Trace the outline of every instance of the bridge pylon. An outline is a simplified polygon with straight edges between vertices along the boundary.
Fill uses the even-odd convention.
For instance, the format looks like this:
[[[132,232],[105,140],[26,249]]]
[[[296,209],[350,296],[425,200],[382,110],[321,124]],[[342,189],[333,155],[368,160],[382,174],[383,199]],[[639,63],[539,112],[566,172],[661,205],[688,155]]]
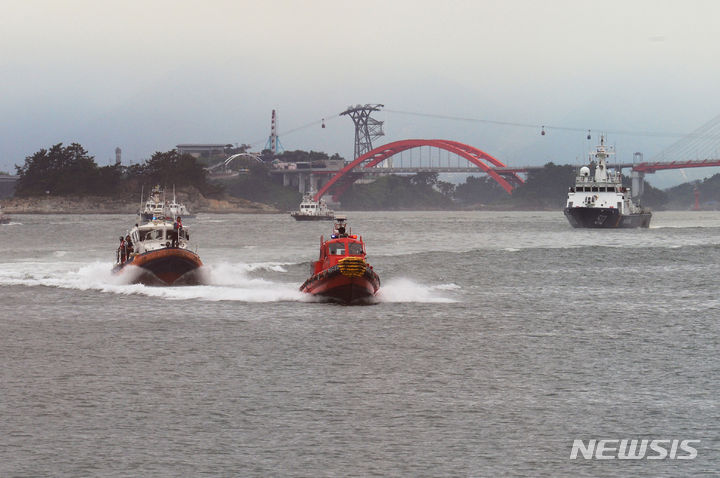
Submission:
[[[636,198],[642,196],[644,192],[644,182],[645,172],[632,169],[631,172],[631,178],[632,182],[631,187],[631,197]],[[643,152],[635,152],[633,155],[633,165],[638,164],[643,162]]]
[[[372,140],[385,134],[382,129],[383,122],[370,117],[372,112],[379,111],[385,105],[379,104],[367,104],[363,105],[350,106],[343,112],[339,115],[348,115],[352,119],[355,126],[355,135],[354,158],[355,159],[372,150]]]

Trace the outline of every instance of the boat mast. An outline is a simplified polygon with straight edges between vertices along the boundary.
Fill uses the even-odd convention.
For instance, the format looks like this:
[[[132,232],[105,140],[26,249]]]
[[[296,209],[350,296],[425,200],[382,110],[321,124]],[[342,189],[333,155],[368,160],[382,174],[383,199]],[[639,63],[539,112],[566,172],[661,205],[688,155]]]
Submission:
[[[144,185],[145,184],[141,185],[141,195],[140,206],[138,211],[138,215],[141,220],[143,212],[144,211],[143,206],[144,189]],[[138,222],[142,222],[144,221],[140,221]]]

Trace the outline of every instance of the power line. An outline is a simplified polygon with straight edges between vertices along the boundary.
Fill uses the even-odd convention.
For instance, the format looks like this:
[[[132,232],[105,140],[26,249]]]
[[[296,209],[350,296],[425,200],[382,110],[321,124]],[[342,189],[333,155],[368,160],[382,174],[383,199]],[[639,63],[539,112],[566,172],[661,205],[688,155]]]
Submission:
[[[304,129],[314,126],[321,125],[325,122],[339,117],[341,114],[334,114],[336,115],[327,116],[320,120],[314,121],[298,127],[294,128],[290,130],[284,131],[281,134],[285,136]]]
[[[600,128],[583,128],[543,124],[536,124],[491,120],[485,119],[434,114],[385,109],[384,111],[390,113],[439,119],[472,122],[505,126],[518,127],[547,130],[556,130],[586,133],[592,131],[601,131],[608,134],[619,135],[645,136],[660,137],[676,137],[681,138],[694,136],[683,133],[643,131],[611,130]]]
[[[278,131],[278,137],[283,137],[302,130],[315,126],[321,125],[331,120],[338,118],[341,115],[339,114],[329,115],[319,120],[316,120],[300,126],[284,131]],[[252,146],[265,143],[267,140],[266,138],[260,140],[249,143],[251,147]]]

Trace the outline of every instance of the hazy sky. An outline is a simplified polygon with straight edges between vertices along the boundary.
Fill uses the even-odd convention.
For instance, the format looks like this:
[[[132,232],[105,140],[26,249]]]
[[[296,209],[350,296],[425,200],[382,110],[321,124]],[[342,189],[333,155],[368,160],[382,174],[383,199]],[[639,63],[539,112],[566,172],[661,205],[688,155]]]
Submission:
[[[453,1],[421,0],[200,1],[4,0],[0,5],[0,112],[0,170],[12,170],[30,154],[59,142],[80,142],[101,165],[112,162],[116,145],[122,147],[124,163],[137,162],[182,142],[251,143],[259,151],[269,135],[271,109],[278,109],[281,141],[286,149],[318,150],[353,158],[353,125],[347,117],[335,117],[349,105],[382,102],[387,110],[375,116],[385,121],[386,141],[413,138],[455,139],[476,146],[512,165],[579,162],[589,147],[584,133],[550,129],[545,137],[535,128],[497,126],[476,122],[443,120],[393,113],[403,111],[529,124],[612,131],[688,133],[720,114],[720,27],[720,2],[684,0]],[[620,159],[629,161],[636,150],[650,158],[679,138],[669,135],[610,134]],[[678,171],[648,177],[652,183],[673,183],[684,179]],[[325,130],[316,125],[283,136],[283,132],[327,118]],[[686,170],[688,177],[704,177],[715,171]]]

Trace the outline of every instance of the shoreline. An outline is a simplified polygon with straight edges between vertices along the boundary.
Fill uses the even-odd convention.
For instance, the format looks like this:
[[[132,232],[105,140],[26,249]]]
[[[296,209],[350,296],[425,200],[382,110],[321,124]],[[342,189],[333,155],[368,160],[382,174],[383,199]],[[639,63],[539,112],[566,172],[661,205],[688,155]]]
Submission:
[[[7,214],[137,214],[140,206],[137,201],[108,199],[107,197],[49,197],[9,198],[0,200],[2,211]],[[202,197],[184,202],[192,214],[203,213],[219,213],[268,214],[279,214],[284,212],[272,206],[227,196],[221,199],[209,199]]]
[[[369,212],[395,213],[412,212],[490,212],[495,213],[524,212],[528,213],[535,212],[550,212],[562,214],[562,210],[552,209],[479,209],[466,209],[458,210],[450,209],[446,210],[432,209],[389,209],[367,210],[351,210],[353,209],[342,210],[342,213]],[[127,215],[137,215],[137,208],[131,211],[127,210],[99,210],[91,211],[69,210],[31,210],[17,211],[13,209],[3,207],[2,213],[6,215]],[[292,211],[270,210],[261,210],[249,208],[227,208],[225,209],[199,209],[191,214],[192,217],[198,214],[243,214],[266,215],[283,215],[288,214]],[[697,213],[718,212],[718,210],[712,209],[702,209],[698,211],[693,210],[675,209],[664,209],[652,211],[653,214],[667,212],[690,212]]]
[[[13,197],[0,200],[1,211],[8,215],[12,214],[47,215],[78,214],[94,215],[99,214],[138,214],[139,206],[137,200],[113,200],[106,197],[88,196],[86,197],[39,197],[21,198]],[[184,202],[192,214],[204,213],[219,214],[286,214],[290,211],[281,210],[266,204],[253,202],[239,198],[226,196],[221,199],[209,199],[201,196],[194,200],[187,198]],[[375,212],[444,211],[448,212],[459,211],[506,212],[553,212],[559,210],[554,208],[533,208],[511,207],[502,208],[490,205],[479,205],[475,207],[469,207],[446,209],[425,208],[411,209],[380,209],[376,210],[360,209],[344,209],[343,212]],[[670,211],[688,211],[683,209],[659,209],[651,212]],[[708,209],[700,209],[706,212],[714,210]]]
[[[92,212],[70,211],[61,210],[45,211],[38,211],[40,210],[19,212],[3,209],[3,214],[8,215],[76,215],[137,215],[137,211],[127,212],[129,211],[119,211],[115,210],[111,211],[98,211]],[[213,210],[199,210],[186,217],[192,217],[198,214],[254,214],[258,215],[285,214],[285,212],[279,211],[265,211],[237,209],[235,210],[221,210],[217,211]]]

